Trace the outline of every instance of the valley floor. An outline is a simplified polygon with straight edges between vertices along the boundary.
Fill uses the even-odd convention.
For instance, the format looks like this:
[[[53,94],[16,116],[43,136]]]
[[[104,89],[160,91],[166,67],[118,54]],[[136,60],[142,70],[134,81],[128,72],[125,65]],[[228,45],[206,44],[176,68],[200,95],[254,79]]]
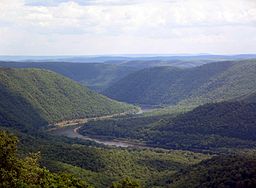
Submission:
[[[103,137],[99,137],[85,136],[79,133],[78,129],[82,127],[81,124],[84,124],[90,121],[97,121],[104,120],[127,115],[130,112],[126,112],[122,113],[104,116],[92,118],[78,119],[66,121],[64,121],[56,123],[54,128],[47,130],[49,131],[55,135],[61,136],[65,136],[71,138],[76,138],[91,141],[108,146],[122,147],[125,148],[130,147],[143,148],[147,148],[151,149],[154,147],[147,146],[143,143],[139,141],[135,140],[130,141],[132,140],[113,139],[109,140]],[[149,106],[142,106],[136,114],[142,114],[146,112],[150,112],[157,109],[159,108],[153,108]]]
[[[141,144],[133,142],[128,141],[114,140],[106,140],[98,138],[96,138],[88,136],[81,135],[78,131],[79,128],[81,128],[80,124],[75,126],[71,126],[54,130],[51,132],[55,135],[64,136],[71,138],[77,138],[90,141],[93,141],[99,144],[102,144],[108,146],[125,147],[123,148],[132,147],[146,147]]]

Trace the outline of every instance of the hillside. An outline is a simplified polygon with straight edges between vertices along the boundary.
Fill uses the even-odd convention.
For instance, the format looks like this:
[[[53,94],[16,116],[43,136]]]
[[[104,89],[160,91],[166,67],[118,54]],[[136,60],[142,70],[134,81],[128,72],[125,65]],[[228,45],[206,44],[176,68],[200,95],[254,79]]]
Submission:
[[[96,91],[100,91],[106,88],[111,84],[119,80],[130,73],[135,72],[138,68],[126,66],[120,66],[112,64],[96,63],[81,63],[59,62],[8,62],[0,61],[0,67],[19,68],[36,68],[47,69],[56,72],[72,79]]]
[[[172,147],[176,144],[186,143],[185,139],[186,141],[189,137],[191,141],[190,144],[190,148],[204,148],[204,149],[220,147],[241,147],[238,145],[244,145],[247,141],[247,145],[250,147],[254,144],[255,146],[256,136],[255,118],[256,116],[256,103],[232,102],[221,102],[223,103],[208,104],[198,107],[193,110],[164,123],[156,129],[162,133],[163,133],[161,137],[156,135],[153,139],[153,143],[163,144],[167,146]],[[184,135],[188,135],[186,139]],[[176,135],[175,137],[170,135]],[[199,144],[196,142],[200,141]]]
[[[255,125],[256,109],[256,102],[250,103],[242,101],[244,102],[225,102],[203,105],[198,107],[191,111],[173,117],[168,115],[164,116],[146,117],[136,117],[127,119],[123,118],[112,120],[93,122],[84,126],[79,130],[81,134],[99,137],[99,136],[112,139],[118,138],[122,138],[139,140],[149,145],[154,146],[175,149],[182,149],[202,151],[203,150],[216,150],[228,148],[251,148],[256,146],[256,129]]]
[[[81,179],[96,188],[102,188],[109,187],[113,181],[117,181],[121,179],[129,177],[137,180],[145,187],[151,187],[165,185],[161,180],[166,177],[170,177],[174,172],[178,172],[180,169],[189,167],[211,157],[212,156],[203,154],[186,151],[178,151],[170,150],[171,151],[143,149],[143,150],[132,148],[134,149],[115,148],[103,147],[95,143],[81,140],[76,140],[63,137],[52,136],[41,132],[42,133],[28,134],[15,131],[15,134],[19,137],[18,152],[19,156],[31,156],[31,153],[36,154],[37,158],[42,166],[44,166],[52,172],[56,172],[60,175],[65,174],[72,174],[73,179],[77,178]],[[15,143],[10,141],[5,141],[5,137],[3,137],[3,131],[0,130],[0,151],[2,151],[3,146],[10,150],[15,148],[7,146]],[[2,176],[3,168],[0,164],[0,179]],[[65,178],[69,181],[68,177]]]
[[[0,125],[7,125],[19,124],[26,125],[39,125],[55,122],[57,121],[77,118],[90,117],[112,114],[123,112],[129,110],[134,110],[134,107],[109,99],[88,89],[65,77],[50,71],[37,69],[17,69],[1,68],[0,71]]]
[[[192,187],[190,188],[199,187],[210,187],[214,188],[223,187],[241,187],[252,188],[256,186],[256,168],[255,151],[251,151],[246,154],[245,153],[229,155],[222,155],[214,157],[211,159],[207,160],[195,165],[188,169],[180,172],[174,175],[173,177],[169,178],[169,188],[173,188]]]
[[[111,98],[130,103],[154,105],[174,105],[179,103],[186,104],[201,104],[238,98],[256,91],[256,84],[255,86],[256,78],[256,60],[247,60],[245,61],[231,61],[211,63],[197,67],[180,69],[181,68],[163,67],[155,67],[138,71],[129,75],[107,88],[103,93]]]
[[[69,174],[63,172],[58,174],[56,173],[51,173],[47,168],[42,168],[39,162],[40,154],[38,153],[31,154],[25,157],[18,156],[17,151],[17,142],[18,142],[16,137],[4,131],[0,130],[0,159],[1,157],[0,166],[0,187],[4,187],[8,188],[10,187],[14,188],[19,187],[61,187],[65,188],[72,187],[76,187],[93,188],[88,183],[81,179],[73,176]]]
[[[256,92],[256,76],[255,78],[256,72],[256,60],[236,62],[225,71],[210,79],[210,81],[200,87],[191,97],[183,102],[190,103],[194,103],[198,104],[228,100],[235,100],[240,98],[247,97],[251,95]]]

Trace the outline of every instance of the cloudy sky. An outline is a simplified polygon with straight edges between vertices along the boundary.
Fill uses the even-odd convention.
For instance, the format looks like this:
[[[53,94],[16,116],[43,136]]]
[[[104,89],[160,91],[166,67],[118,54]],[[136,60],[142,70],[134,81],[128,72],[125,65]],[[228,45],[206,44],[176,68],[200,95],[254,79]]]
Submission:
[[[106,54],[176,54],[180,53],[184,54],[206,53],[225,54],[248,53],[256,53],[256,0],[71,0],[0,0],[0,55],[83,55]]]

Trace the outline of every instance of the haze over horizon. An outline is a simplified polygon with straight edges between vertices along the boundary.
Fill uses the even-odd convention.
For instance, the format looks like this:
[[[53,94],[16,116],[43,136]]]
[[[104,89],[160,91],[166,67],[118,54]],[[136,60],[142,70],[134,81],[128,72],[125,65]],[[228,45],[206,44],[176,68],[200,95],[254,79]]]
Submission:
[[[252,0],[218,0],[214,1],[206,0],[161,0],[157,1],[149,0],[133,0],[128,2],[123,0],[87,0],[89,1],[75,0],[71,1],[65,0],[47,0],[43,1],[29,0],[0,0],[0,55],[38,55],[42,56],[61,55],[111,55],[134,54],[200,54],[204,53],[211,54],[256,54],[256,1]]]

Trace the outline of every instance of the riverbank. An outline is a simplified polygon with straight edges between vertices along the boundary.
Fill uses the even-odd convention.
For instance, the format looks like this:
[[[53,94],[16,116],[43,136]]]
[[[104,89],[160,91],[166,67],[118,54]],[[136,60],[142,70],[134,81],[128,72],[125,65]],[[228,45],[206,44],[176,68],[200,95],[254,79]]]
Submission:
[[[61,136],[65,136],[71,138],[77,138],[85,140],[91,141],[108,146],[122,147],[125,148],[129,147],[144,148],[152,148],[140,142],[125,140],[118,139],[110,140],[106,138],[101,137],[97,137],[87,136],[80,134],[78,130],[79,130],[80,127],[84,126],[84,124],[89,122],[92,121],[96,121],[109,119],[123,116],[132,114],[129,112],[125,112],[125,113],[109,115],[98,117],[82,119],[66,121],[63,121],[55,124],[55,127],[48,129],[48,131],[55,135]],[[146,112],[148,112],[148,110],[154,110],[151,108],[146,107],[148,108],[140,108],[138,112],[136,112],[136,115],[142,114]]]
[[[60,121],[53,124],[49,124],[48,127],[47,131],[52,131],[61,128],[72,126],[84,124],[90,121],[95,121],[108,119],[116,117],[120,117],[133,114],[142,114],[143,112],[141,108],[139,108],[137,112],[131,111],[129,111],[121,113],[114,114],[101,116],[97,117],[85,118],[76,119],[66,120]]]
[[[130,147],[134,147],[138,148],[139,147],[143,148],[147,148],[146,146],[140,143],[133,142],[129,141],[121,140],[106,140],[102,138],[95,138],[87,136],[81,135],[78,131],[78,130],[81,126],[82,125],[78,125],[74,126],[71,126],[54,130],[51,131],[52,134],[60,136],[65,136],[71,138],[77,138],[85,140],[91,141],[108,146],[122,147],[125,148]]]

